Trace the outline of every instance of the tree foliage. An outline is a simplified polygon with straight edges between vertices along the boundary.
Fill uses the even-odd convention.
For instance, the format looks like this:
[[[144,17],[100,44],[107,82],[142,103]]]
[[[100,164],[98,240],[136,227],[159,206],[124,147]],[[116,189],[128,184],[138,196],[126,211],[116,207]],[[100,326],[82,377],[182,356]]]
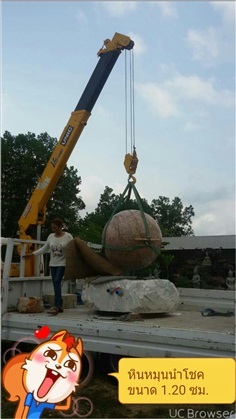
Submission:
[[[192,206],[184,207],[180,198],[176,197],[170,203],[170,199],[166,197],[161,196],[157,199],[152,200],[151,205],[148,204],[147,200],[141,199],[142,210],[153,217],[158,223],[161,229],[163,236],[180,236],[191,235],[193,234],[192,223],[192,218],[194,215],[194,211]],[[101,243],[102,237],[102,232],[106,224],[109,220],[116,206],[116,213],[129,209],[139,209],[137,201],[133,199],[123,200],[118,207],[117,206],[120,199],[122,195],[115,195],[110,187],[106,186],[103,193],[101,194],[99,202],[94,212],[87,213],[84,219],[80,221],[79,234],[82,239],[95,243]]]
[[[58,140],[51,137],[46,133],[42,133],[37,136],[33,133],[21,134],[13,136],[10,132],[6,131],[1,139],[1,174],[2,178],[1,187],[1,206],[2,236],[9,237],[15,237],[18,230],[18,222],[33,191],[49,160],[51,154]],[[53,218],[58,217],[64,220],[69,230],[72,234],[76,235],[79,221],[79,210],[85,209],[85,204],[79,196],[81,180],[77,173],[77,170],[73,167],[66,167],[55,188],[47,204],[47,214],[45,226],[43,230],[42,239],[46,238],[50,231],[50,223]]]
[[[151,205],[153,213],[153,217],[157,220],[162,230],[162,234],[169,237],[174,236],[184,236],[193,235],[192,222],[192,218],[195,214],[192,205],[184,207],[182,202],[179,197],[175,197],[171,202],[169,198],[161,196],[157,199],[153,199]]]
[[[46,133],[42,133],[37,136],[33,133],[13,135],[6,130],[2,138],[2,172],[2,183],[1,187],[2,197],[2,236],[9,237],[15,237],[18,230],[18,221],[22,214],[29,199],[43,172],[57,141]],[[50,223],[53,218],[58,217],[64,220],[70,232],[75,236],[80,236],[83,240],[95,243],[101,243],[103,230],[116,207],[116,213],[128,209],[139,209],[137,201],[129,196],[123,197],[122,193],[117,196],[110,187],[106,186],[94,211],[88,214],[82,219],[78,212],[86,207],[79,195],[81,180],[76,169],[72,167],[66,167],[55,188],[47,204],[47,214],[45,226],[43,230],[42,239],[46,238],[50,231]],[[152,216],[158,223],[162,231],[163,236],[180,236],[193,234],[192,221],[194,210],[192,205],[185,207],[179,197],[175,197],[172,201],[164,196],[160,196],[149,204],[146,199],[139,199],[144,212]]]
[[[130,209],[139,209],[137,201],[132,199],[126,199],[126,195],[122,200],[122,194],[117,195],[113,193],[113,189],[107,186],[106,186],[103,193],[101,194],[99,202],[95,210],[89,214],[87,213],[83,220],[80,220],[79,226],[79,234],[82,239],[94,243],[101,244],[102,238],[102,233],[105,226],[109,220],[112,215],[115,208],[117,207],[115,213]],[[144,210],[144,212],[151,214],[151,209],[148,204],[146,200],[141,199],[141,203]]]

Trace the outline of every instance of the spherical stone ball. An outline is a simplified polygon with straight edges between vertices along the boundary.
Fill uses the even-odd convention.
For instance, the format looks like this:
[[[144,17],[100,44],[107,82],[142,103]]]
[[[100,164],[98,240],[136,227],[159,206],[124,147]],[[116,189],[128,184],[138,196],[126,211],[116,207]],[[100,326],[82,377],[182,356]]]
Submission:
[[[150,265],[155,260],[158,255],[158,251],[161,247],[162,239],[162,234],[159,226],[155,220],[149,215],[138,210],[125,210],[114,215],[111,221],[105,227],[103,231],[103,242],[107,259],[124,270],[136,270],[144,268]],[[149,232],[145,226],[145,222],[141,216],[145,217]]]

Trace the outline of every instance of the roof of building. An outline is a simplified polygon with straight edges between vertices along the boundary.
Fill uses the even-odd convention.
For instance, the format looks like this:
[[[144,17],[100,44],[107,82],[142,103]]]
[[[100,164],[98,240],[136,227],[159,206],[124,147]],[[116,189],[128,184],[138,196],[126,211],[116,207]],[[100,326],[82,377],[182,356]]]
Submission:
[[[163,237],[163,243],[169,243],[165,246],[165,250],[177,250],[186,249],[190,250],[211,248],[212,249],[235,249],[235,245],[236,241],[235,242],[236,235],[215,235],[213,236],[192,236],[170,237]]]

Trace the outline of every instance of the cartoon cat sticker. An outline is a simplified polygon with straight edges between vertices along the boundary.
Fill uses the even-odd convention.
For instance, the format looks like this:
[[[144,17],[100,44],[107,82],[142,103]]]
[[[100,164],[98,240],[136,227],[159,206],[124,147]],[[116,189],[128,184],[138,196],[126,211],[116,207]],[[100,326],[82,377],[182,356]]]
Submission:
[[[65,411],[70,409],[71,405],[72,395],[77,389],[82,370],[82,364],[83,344],[81,338],[76,339],[65,330],[61,330],[53,335],[49,340],[45,341],[37,346],[31,353],[21,353],[11,358],[4,367],[2,374],[2,382],[4,387],[9,394],[8,401],[12,402],[19,401],[13,418],[20,419],[35,419],[40,418],[44,408]]]

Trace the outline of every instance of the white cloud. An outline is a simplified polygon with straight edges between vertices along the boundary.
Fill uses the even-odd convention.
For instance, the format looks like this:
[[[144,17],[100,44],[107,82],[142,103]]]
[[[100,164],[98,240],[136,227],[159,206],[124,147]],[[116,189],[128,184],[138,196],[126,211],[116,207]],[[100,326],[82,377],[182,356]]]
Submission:
[[[187,194],[194,206],[196,202],[196,204],[201,205],[208,205],[217,201],[222,201],[220,202],[229,201],[235,196],[235,185],[231,183],[226,185],[222,183],[216,186],[213,183],[212,186],[208,186],[204,191],[200,188],[195,188],[195,189],[191,187]],[[202,172],[198,177],[198,184],[201,184],[207,176],[206,172]]]
[[[147,49],[146,45],[143,39],[137,34],[131,32],[128,34],[130,38],[134,41],[135,45],[135,55],[140,55],[144,53]]]
[[[149,83],[145,84],[138,83],[134,85],[136,89],[140,94],[150,105],[154,113],[156,113],[160,116],[164,118],[178,115],[178,111],[176,107],[173,99],[167,90],[160,87],[153,83]]]
[[[95,176],[86,176],[88,177],[84,177],[80,186],[80,191],[81,189],[80,195],[86,205],[86,209],[85,210],[80,212],[80,215],[83,216],[88,212],[88,213],[93,212],[99,201],[100,197],[100,196],[103,192],[105,187],[105,185],[101,179]]]
[[[89,22],[88,21],[88,20],[84,12],[82,11],[78,11],[76,14],[76,20],[78,20],[78,22],[85,23]]]
[[[96,109],[96,113],[98,114],[99,118],[112,120],[112,111],[111,113],[110,109],[106,108],[102,105],[101,104],[97,104]]]
[[[229,107],[234,106],[235,100],[234,93],[227,89],[219,90],[216,89],[213,84],[213,80],[208,80],[206,81],[197,76],[187,76],[177,75],[164,83],[164,87],[171,89],[174,94],[175,91],[177,95],[183,98],[188,98],[194,100],[198,100],[210,105],[214,106]]]
[[[193,205],[195,213],[195,217],[193,219],[193,227],[195,235],[235,234],[235,185],[232,183],[221,181],[221,184],[211,184],[207,183],[207,176],[203,169],[200,174],[195,174],[195,181],[189,189],[184,192],[185,199]],[[209,176],[211,179],[211,174],[209,171]]]
[[[227,89],[221,90],[217,90],[214,86],[213,80],[204,80],[197,76],[185,76],[178,74],[163,82],[161,86],[154,83],[145,83],[147,84],[136,83],[135,87],[138,92],[150,106],[154,113],[163,118],[167,118],[180,115],[182,113],[191,110],[190,105],[195,103],[197,101],[209,106],[228,107],[233,107],[235,103],[234,93]],[[189,130],[197,127],[189,124],[185,129]],[[204,108],[201,108],[201,113],[204,113]]]
[[[177,11],[175,6],[174,6],[172,1],[158,1],[152,3],[156,5],[161,9],[162,16],[166,18],[177,18],[178,16]]]
[[[201,128],[199,125],[191,121],[189,121],[189,123],[188,121],[184,127],[184,131],[188,132],[192,132],[197,130]]]
[[[193,228],[195,235],[208,235],[235,234],[235,204],[234,199],[220,200],[205,204],[204,206],[200,206],[195,208],[195,218],[193,218]]]
[[[215,11],[221,13],[222,19],[221,23],[216,26],[210,26],[205,29],[189,29],[185,40],[192,49],[193,56],[193,60],[201,62],[205,67],[214,66],[223,62],[230,62],[235,55],[235,1],[213,1],[209,2]]]
[[[83,219],[87,212],[89,213],[95,210],[99,202],[101,194],[104,192],[106,185],[102,179],[96,176],[90,175],[92,176],[83,176],[81,185],[80,186],[80,195],[86,205],[85,210],[80,211],[80,215]],[[111,182],[109,185],[113,190],[113,193],[117,195],[124,193],[124,184],[122,184],[118,181]]]
[[[7,128],[8,122],[11,121],[11,108],[12,108],[17,105],[15,105],[14,101],[9,93],[2,92],[1,103],[2,107],[1,118],[2,125],[1,123],[1,136]],[[4,125],[4,129],[3,127]]]
[[[193,59],[197,61],[202,61],[206,66],[210,66],[214,65],[220,54],[220,48],[219,33],[214,27],[210,27],[204,30],[196,30],[190,29],[185,39],[192,49],[193,53]]]
[[[215,10],[222,13],[223,20],[226,24],[230,24],[235,22],[235,18],[236,10],[235,1],[211,1],[210,3]]]
[[[119,17],[121,17],[137,8],[137,2],[135,1],[108,1],[102,3],[103,7],[107,10],[110,16]]]

